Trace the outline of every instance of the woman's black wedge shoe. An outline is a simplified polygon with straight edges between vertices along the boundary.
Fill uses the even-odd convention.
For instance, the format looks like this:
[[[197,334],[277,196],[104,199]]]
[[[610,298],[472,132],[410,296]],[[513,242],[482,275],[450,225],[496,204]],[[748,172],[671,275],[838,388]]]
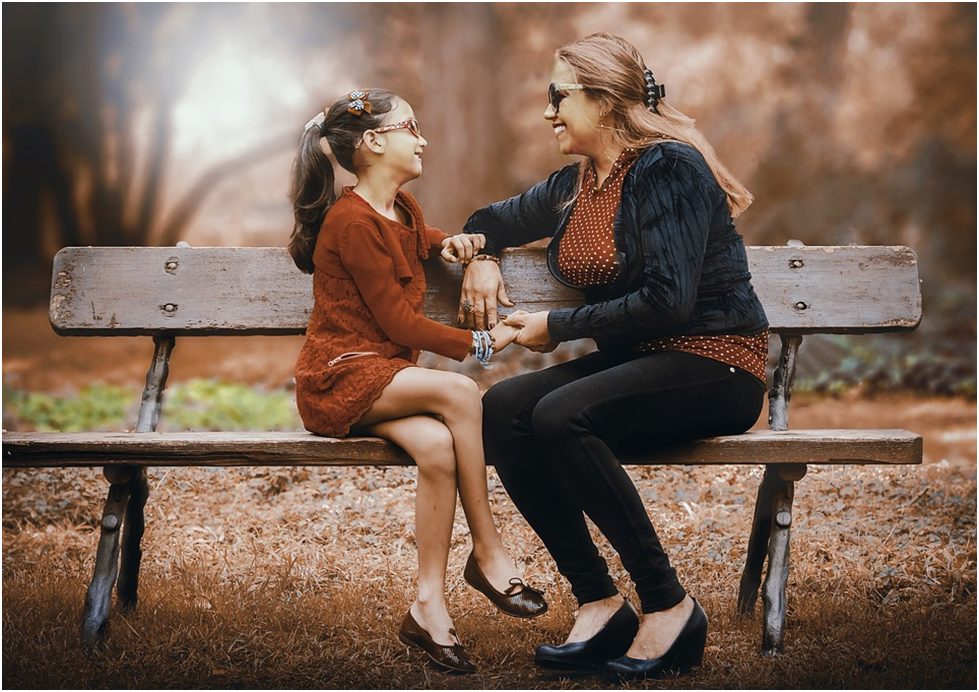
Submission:
[[[543,645],[537,648],[535,655],[535,664],[548,669],[567,671],[586,671],[600,669],[606,661],[623,655],[629,648],[639,628],[639,619],[635,611],[629,603],[625,602],[595,635],[588,640],[558,645]]]
[[[634,659],[624,655],[606,663],[603,672],[609,677],[618,681],[641,680],[682,674],[701,664],[705,647],[708,627],[708,618],[699,603],[694,598],[694,610],[668,651],[661,657],[654,659]]]

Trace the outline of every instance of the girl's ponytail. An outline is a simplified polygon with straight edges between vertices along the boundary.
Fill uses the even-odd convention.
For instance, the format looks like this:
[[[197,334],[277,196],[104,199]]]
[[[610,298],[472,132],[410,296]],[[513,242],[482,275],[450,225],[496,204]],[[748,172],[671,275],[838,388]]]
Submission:
[[[331,159],[324,150],[323,143],[324,138],[338,164],[355,175],[354,154],[364,132],[381,126],[385,115],[397,106],[397,97],[390,92],[380,89],[351,91],[309,122],[301,138],[299,148],[293,165],[291,196],[294,214],[294,227],[289,244],[289,251],[297,267],[304,272],[312,273],[314,269],[313,257],[320,228],[330,208],[336,202],[335,183],[336,176]]]
[[[319,230],[328,210],[337,201],[334,189],[335,175],[332,163],[321,146],[322,124],[314,123],[303,133],[293,168],[292,190],[291,194],[295,222],[289,245],[289,251],[297,267],[304,272],[313,273],[313,255]]]

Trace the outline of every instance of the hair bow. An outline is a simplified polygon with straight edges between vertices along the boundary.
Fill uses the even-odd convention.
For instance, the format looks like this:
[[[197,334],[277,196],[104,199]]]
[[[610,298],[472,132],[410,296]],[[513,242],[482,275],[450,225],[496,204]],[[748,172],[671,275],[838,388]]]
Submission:
[[[371,106],[370,102],[366,100],[368,96],[368,92],[356,90],[349,93],[348,98],[350,99],[347,108],[347,112],[359,117],[364,112],[371,113]]]

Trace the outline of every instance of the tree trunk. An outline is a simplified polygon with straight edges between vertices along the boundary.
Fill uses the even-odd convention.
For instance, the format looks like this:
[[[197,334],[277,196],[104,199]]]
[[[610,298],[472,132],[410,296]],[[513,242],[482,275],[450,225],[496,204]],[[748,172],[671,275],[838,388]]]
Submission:
[[[422,68],[424,91],[424,131],[431,139],[425,154],[425,172],[415,191],[423,208],[431,217],[428,222],[449,234],[458,233],[472,212],[489,202],[502,198],[505,192],[506,128],[503,107],[505,91],[498,82],[500,38],[500,28],[492,6],[480,3],[448,3],[428,5],[422,29]]]

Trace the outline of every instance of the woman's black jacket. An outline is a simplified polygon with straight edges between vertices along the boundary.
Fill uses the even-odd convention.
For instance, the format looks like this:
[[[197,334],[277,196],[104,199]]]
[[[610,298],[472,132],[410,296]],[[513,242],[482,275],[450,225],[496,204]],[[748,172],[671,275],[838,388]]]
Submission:
[[[483,233],[488,241],[484,252],[498,254],[503,248],[522,245],[552,235],[547,252],[548,269],[561,282],[584,292],[584,307],[551,310],[547,318],[550,335],[557,342],[591,337],[602,350],[628,350],[645,341],[671,335],[735,334],[751,336],[769,327],[764,310],[751,285],[743,239],[736,231],[724,193],[701,154],[690,145],[668,141],[648,148],[627,173],[613,227],[619,273],[617,280],[610,285],[582,287],[570,283],[557,268],[557,250],[573,207],[566,202],[574,195],[579,163],[564,167],[524,193],[476,211],[466,223],[465,233]]]

